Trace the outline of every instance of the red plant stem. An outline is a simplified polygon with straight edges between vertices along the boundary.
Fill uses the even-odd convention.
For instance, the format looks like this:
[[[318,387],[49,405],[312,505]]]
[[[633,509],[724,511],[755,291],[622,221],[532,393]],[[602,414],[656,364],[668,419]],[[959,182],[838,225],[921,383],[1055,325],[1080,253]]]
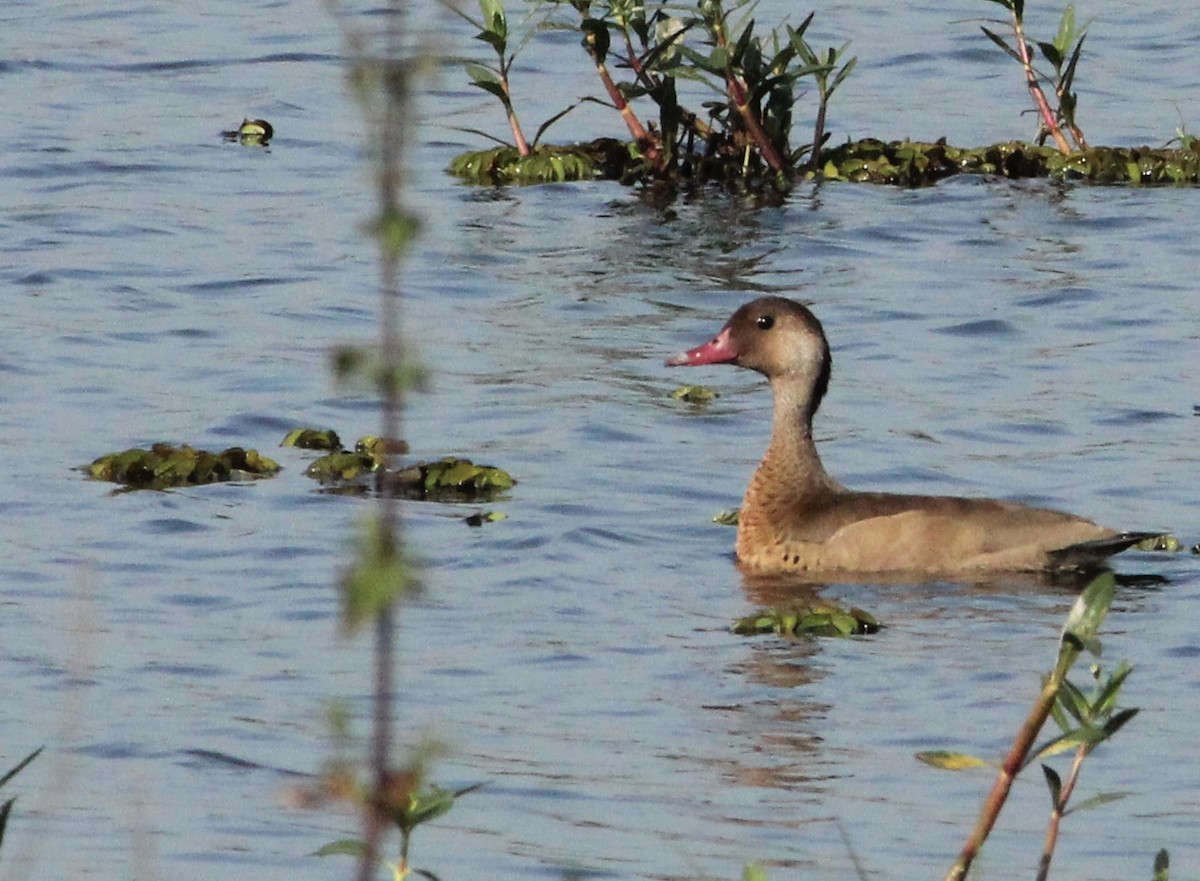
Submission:
[[[1059,150],[1065,155],[1069,155],[1072,151],[1040,86],[1037,75],[1033,68],[1028,44],[1025,39],[1021,20],[1014,11],[1013,26],[1017,48],[1025,72],[1028,89],[1037,107],[1044,125],[1054,139]]]
[[[661,153],[656,142],[647,132],[612,79],[604,62],[599,59],[592,47],[590,36],[587,47],[593,58],[599,76],[613,105],[617,108],[630,133],[654,168],[659,169],[662,161]]]
[[[1089,751],[1087,744],[1081,744],[1078,748],[1069,774],[1060,791],[1058,801],[1053,807],[1047,828],[1042,855],[1036,881],[1046,881],[1057,840],[1059,828],[1065,807],[1069,800],[1077,782],[1083,761]]]
[[[1006,756],[996,780],[984,803],[977,821],[957,860],[946,876],[945,881],[963,881],[993,827],[1007,798],[1014,780],[1022,767],[1050,713],[1058,694],[1061,678],[1056,672],[1047,681]]]
[[[506,72],[502,72],[500,81],[505,97],[504,105],[514,140],[520,156],[530,156],[531,150],[524,135],[512,103],[508,78]]]
[[[629,67],[648,90],[653,98],[653,92],[661,83],[655,75],[647,71],[641,60],[637,57],[632,45],[626,36]],[[694,114],[682,107],[678,107],[684,125],[705,139],[712,134],[712,129]]]
[[[767,163],[775,172],[782,172],[786,170],[784,161],[762,128],[756,115],[750,107],[744,86],[735,74],[727,66],[726,75],[727,93],[735,109],[741,118],[752,139]],[[715,46],[726,47],[728,44],[722,19],[717,19],[710,22],[709,27],[714,39]]]
[[[745,126],[756,146],[771,169],[777,172],[785,171],[786,167],[783,159],[763,129],[756,114],[749,105],[744,87],[738,78],[731,72],[726,73],[727,90],[735,109],[741,117]]]

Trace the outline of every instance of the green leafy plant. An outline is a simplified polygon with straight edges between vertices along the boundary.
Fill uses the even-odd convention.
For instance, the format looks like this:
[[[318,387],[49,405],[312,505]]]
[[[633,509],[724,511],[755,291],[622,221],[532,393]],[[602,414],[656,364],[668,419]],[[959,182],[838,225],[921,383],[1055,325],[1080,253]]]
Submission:
[[[1022,65],[1027,87],[1038,111],[1040,126],[1037,142],[1041,144],[1050,135],[1061,153],[1068,154],[1073,150],[1063,132],[1064,127],[1073,140],[1075,149],[1086,150],[1087,144],[1076,122],[1077,95],[1073,90],[1075,75],[1087,29],[1077,27],[1074,4],[1070,4],[1064,9],[1055,37],[1050,41],[1040,41],[1036,43],[1043,57],[1053,68],[1053,76],[1044,75],[1035,68],[1031,49],[1024,29],[1024,0],[991,0],[1007,9],[1011,16],[1012,43],[988,28],[983,26],[982,31],[1007,54]],[[1043,89],[1043,83],[1049,86],[1056,99],[1056,105],[1052,108]]]
[[[495,64],[486,64],[468,60],[463,63],[472,85],[496,97],[503,107],[513,136],[515,146],[520,156],[528,156],[531,150],[523,131],[513,104],[509,76],[516,57],[516,52],[509,49],[509,29],[507,16],[502,0],[479,0],[480,19],[473,18],[461,8],[460,4],[443,1],[444,6],[470,23],[479,30],[475,38],[491,47],[496,57]],[[487,133],[474,129],[463,129],[490,139]]]
[[[403,0],[389,0],[381,31],[370,32],[343,25],[349,61],[349,81],[364,123],[376,194],[375,212],[365,225],[379,253],[380,299],[377,346],[343,346],[333,353],[334,373],[340,381],[364,381],[379,395],[380,438],[402,438],[402,416],[406,393],[421,385],[425,373],[415,364],[403,334],[403,301],[399,269],[421,228],[416,216],[404,200],[406,133],[411,129],[412,83],[424,61],[408,49],[407,20]],[[357,554],[340,581],[341,625],[347,638],[368,629],[372,637],[371,726],[367,782],[359,785],[348,769],[322,775],[323,789],[353,802],[361,811],[363,830],[357,876],[364,881],[374,876],[394,807],[408,804],[413,793],[420,792],[427,756],[419,752],[404,765],[393,761],[396,617],[401,603],[421,590],[420,574],[406,552],[401,531],[400,500],[394,493],[379,493],[377,507],[362,530]]]
[[[812,73],[818,92],[818,104],[812,141],[808,148],[802,148],[792,161],[799,161],[806,149],[810,151],[809,168],[814,171],[820,168],[821,149],[827,137],[825,130],[826,119],[829,102],[833,93],[852,72],[857,62],[857,56],[844,60],[849,43],[845,43],[839,49],[829,48],[821,55],[814,51],[804,38],[804,33],[813,17],[811,13],[799,29],[788,28],[789,43],[796,53],[807,66],[805,70]]]
[[[411,866],[409,859],[412,836],[416,828],[443,815],[452,808],[457,798],[478,788],[484,784],[477,784],[452,791],[430,783],[418,789],[408,785],[408,781],[394,781],[400,786],[405,787],[403,792],[392,792],[390,799],[378,806],[387,816],[399,831],[401,838],[399,859],[395,862],[383,861],[392,871],[395,881],[402,881],[412,873],[437,881],[437,876],[431,871]],[[362,858],[367,848],[366,843],[359,839],[350,838],[330,842],[315,852],[315,856],[348,855]]]
[[[748,0],[737,0],[728,11],[720,0],[695,0],[694,10],[665,3],[649,5],[642,0],[544,0],[548,8],[572,11],[582,44],[603,89],[604,99],[586,98],[616,109],[630,137],[636,153],[615,176],[673,180],[676,176],[744,177],[761,172],[785,186],[802,156],[819,153],[830,96],[854,68],[854,59],[844,60],[846,46],[818,54],[803,37],[814,16],[810,15],[800,26],[759,35],[749,15],[735,22],[731,14],[750,8]],[[514,56],[507,51],[507,19],[499,0],[481,0],[483,22],[467,19],[480,28],[479,38],[493,47],[499,62],[491,65],[464,62],[472,83],[499,98],[516,134],[509,76]],[[794,151],[790,144],[798,80],[812,76],[818,92],[814,143]],[[718,98],[703,104],[704,115],[682,106],[678,98],[678,81],[683,79],[704,83]],[[469,175],[480,169],[495,178],[494,163],[470,154],[451,165],[455,173]],[[648,99],[658,110],[645,122],[634,106],[639,99]],[[516,161],[536,156],[536,146],[524,151],[518,138]],[[543,124],[540,133],[576,106],[571,106]],[[596,165],[567,170],[591,175]],[[630,71],[630,79],[619,79],[616,70]],[[514,172],[511,179],[531,178]]]
[[[1050,790],[1052,806],[1038,878],[1045,879],[1057,841],[1059,827],[1073,793],[1085,758],[1100,744],[1107,741],[1138,713],[1136,709],[1117,710],[1116,704],[1121,688],[1132,668],[1123,662],[1105,676],[1096,666],[1092,667],[1093,686],[1087,694],[1067,680],[1067,675],[1083,651],[1098,657],[1102,649],[1097,634],[1111,604],[1115,589],[1115,577],[1109,572],[1093,580],[1077,599],[1063,628],[1056,665],[1043,681],[1042,690],[1003,761],[996,780],[981,809],[981,813],[958,858],[946,877],[947,881],[964,880],[998,818],[1016,777],[1032,763],[1072,749],[1075,755],[1065,779],[1043,762],[1043,773]],[[944,768],[975,767],[983,762],[958,753],[925,753],[918,757],[927,763]],[[1047,720],[1052,717],[1062,732],[1039,745],[1035,743]],[[1118,798],[1120,794],[1101,794],[1078,805],[1074,810],[1095,806]]]

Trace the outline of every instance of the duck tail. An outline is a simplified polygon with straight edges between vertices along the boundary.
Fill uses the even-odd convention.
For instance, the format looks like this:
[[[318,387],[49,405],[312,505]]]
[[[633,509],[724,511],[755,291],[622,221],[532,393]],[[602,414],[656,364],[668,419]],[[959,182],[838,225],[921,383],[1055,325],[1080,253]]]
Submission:
[[[1125,532],[1111,537],[1076,543],[1048,552],[1048,560],[1049,568],[1059,570],[1087,570],[1102,567],[1107,558],[1145,540],[1157,538],[1162,534],[1157,532]]]

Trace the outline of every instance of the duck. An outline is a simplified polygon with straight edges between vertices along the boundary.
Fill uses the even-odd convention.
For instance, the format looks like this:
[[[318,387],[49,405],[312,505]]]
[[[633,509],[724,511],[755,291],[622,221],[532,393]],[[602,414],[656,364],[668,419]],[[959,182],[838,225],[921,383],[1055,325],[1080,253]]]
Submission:
[[[769,295],[740,306],[712,340],[666,359],[666,366],[736,365],[765,375],[773,395],[773,423],[768,447],[747,487],[739,513],[735,552],[738,567],[747,574],[828,576],[916,574],[937,577],[1036,572],[1089,571],[1104,568],[1107,558],[1159,533],[1118,531],[1073,514],[999,499],[901,494],[848,490],[824,469],[813,435],[813,421],[830,383],[832,360],[823,325],[805,305],[785,297]]]

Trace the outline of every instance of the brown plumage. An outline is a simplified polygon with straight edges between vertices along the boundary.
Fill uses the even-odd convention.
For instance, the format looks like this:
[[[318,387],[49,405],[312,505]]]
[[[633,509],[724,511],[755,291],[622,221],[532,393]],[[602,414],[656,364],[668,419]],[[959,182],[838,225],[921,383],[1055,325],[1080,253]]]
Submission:
[[[764,574],[804,572],[811,574],[921,573],[928,576],[1092,568],[1102,566],[1104,559],[1155,533],[1122,533],[1071,514],[992,499],[905,495],[847,490],[824,470],[812,436],[812,421],[828,386],[831,363],[828,345],[820,322],[806,307],[783,297],[766,297],[741,306],[711,341],[667,360],[669,367],[727,363],[755,370],[768,378],[774,399],[773,429],[766,453],[750,481],[740,511],[736,550],[740,567],[749,572]]]

